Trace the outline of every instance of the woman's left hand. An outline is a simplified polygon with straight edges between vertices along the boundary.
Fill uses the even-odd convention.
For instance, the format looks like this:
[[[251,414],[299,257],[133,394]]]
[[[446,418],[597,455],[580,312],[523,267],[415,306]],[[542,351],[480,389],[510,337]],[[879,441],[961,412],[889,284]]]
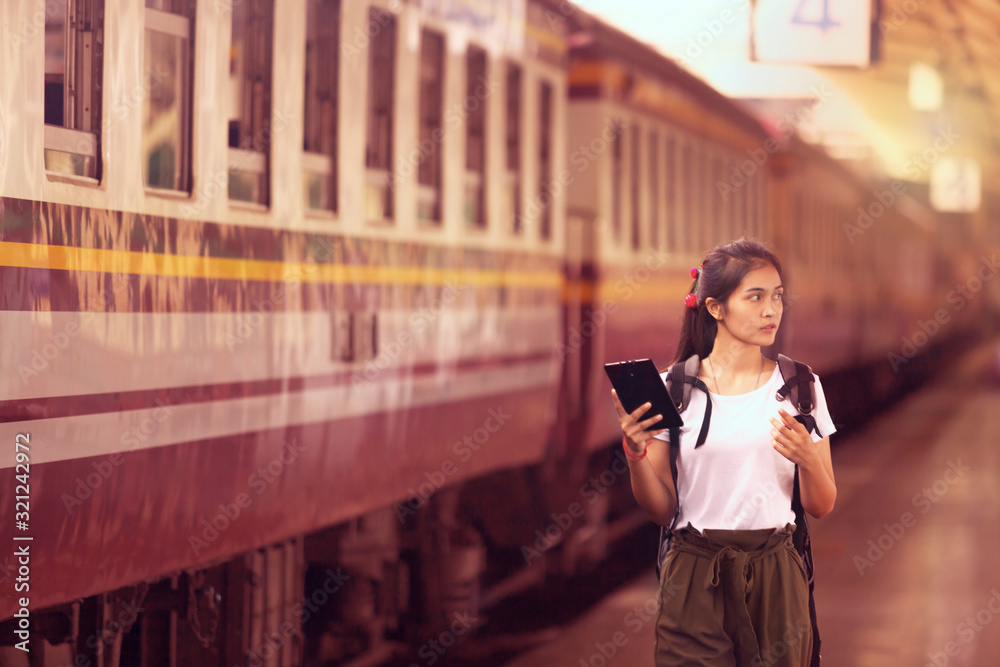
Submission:
[[[780,419],[770,418],[773,427],[771,431],[772,445],[776,451],[795,464],[804,467],[809,467],[818,460],[818,452],[812,439],[805,426],[784,410],[779,408]]]

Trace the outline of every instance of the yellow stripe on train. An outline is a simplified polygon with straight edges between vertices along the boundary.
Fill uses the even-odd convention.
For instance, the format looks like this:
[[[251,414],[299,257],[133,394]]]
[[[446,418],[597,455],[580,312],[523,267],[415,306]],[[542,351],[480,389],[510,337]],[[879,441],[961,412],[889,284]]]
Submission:
[[[445,285],[449,282],[478,287],[511,287],[558,290],[564,302],[614,301],[661,302],[683,295],[689,281],[686,277],[637,283],[624,280],[566,280],[559,271],[516,271],[411,267],[361,266],[231,258],[199,257],[155,253],[8,242],[0,242],[0,266],[27,268],[160,276],[273,282],[335,284],[424,284]]]
[[[299,282],[333,284],[430,284],[443,285],[449,282],[482,287],[503,286],[533,288],[562,289],[564,280],[559,271],[516,271],[461,269],[448,269],[431,267],[349,266],[351,265],[190,256],[7,242],[0,242],[0,266],[161,276],[276,282]]]

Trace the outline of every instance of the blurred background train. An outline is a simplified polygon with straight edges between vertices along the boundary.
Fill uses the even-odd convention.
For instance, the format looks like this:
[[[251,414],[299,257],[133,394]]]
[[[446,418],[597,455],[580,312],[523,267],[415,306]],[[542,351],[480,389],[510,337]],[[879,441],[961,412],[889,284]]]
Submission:
[[[734,103],[653,49],[564,1],[458,2],[375,0],[24,0],[0,4],[0,432],[0,544],[30,535],[30,565],[0,553],[0,662],[12,665],[265,665],[377,664],[401,645],[421,646],[421,659],[472,634],[492,605],[518,591],[596,567],[614,541],[642,524],[616,444],[620,435],[602,363],[647,356],[663,366],[671,361],[691,269],[712,245],[748,235],[763,239],[783,260],[791,299],[774,349],[809,363],[824,381],[832,412],[844,430],[923,377],[944,350],[964,343],[994,311],[997,298],[966,299],[949,290],[976,273],[986,214],[940,216],[927,205],[926,186],[912,184],[859,228],[859,214],[892,185],[862,176],[766,117]],[[14,647],[21,596],[30,598],[31,658]],[[31,486],[26,525],[15,530],[15,485]],[[15,468],[17,433],[30,436],[30,467]]]

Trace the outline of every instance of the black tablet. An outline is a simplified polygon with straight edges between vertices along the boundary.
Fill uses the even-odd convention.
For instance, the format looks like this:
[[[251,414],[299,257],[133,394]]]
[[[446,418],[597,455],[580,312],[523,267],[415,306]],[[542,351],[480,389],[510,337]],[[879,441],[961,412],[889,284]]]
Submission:
[[[653,406],[637,421],[642,421],[658,414],[662,415],[662,419],[646,429],[648,431],[683,426],[683,421],[668,393],[665,385],[653,362],[649,358],[604,364],[604,368],[612,384],[623,407],[630,413],[649,401]]]

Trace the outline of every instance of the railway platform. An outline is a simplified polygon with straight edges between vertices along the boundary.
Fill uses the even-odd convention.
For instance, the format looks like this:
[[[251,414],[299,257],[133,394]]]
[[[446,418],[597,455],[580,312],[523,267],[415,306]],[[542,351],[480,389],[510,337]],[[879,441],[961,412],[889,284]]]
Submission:
[[[1000,384],[997,380],[997,341],[970,350],[933,382],[910,395],[867,426],[834,443],[833,457],[838,488],[837,508],[828,517],[811,523],[817,571],[816,593],[823,644],[823,663],[830,667],[996,667],[1000,657],[1000,489]],[[652,666],[657,586],[653,573],[651,552],[649,571],[619,589],[547,642],[507,663],[511,667],[603,667],[607,665]]]

